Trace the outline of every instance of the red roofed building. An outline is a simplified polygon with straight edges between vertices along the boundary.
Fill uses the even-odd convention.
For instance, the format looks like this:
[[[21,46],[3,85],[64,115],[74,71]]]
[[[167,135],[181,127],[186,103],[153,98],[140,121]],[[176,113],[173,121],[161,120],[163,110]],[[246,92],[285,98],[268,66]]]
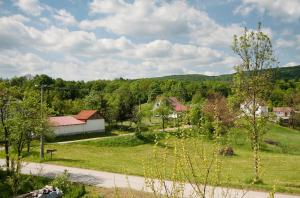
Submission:
[[[274,106],[273,111],[275,114],[278,120],[281,119],[286,120],[290,119],[290,118],[294,112],[293,108],[289,107],[275,107]]]
[[[175,97],[168,97],[167,99],[166,97],[167,104],[171,107],[172,111],[172,113],[167,117],[172,118],[177,118],[178,116],[178,114],[182,113],[188,110],[188,107],[184,105]],[[157,109],[160,106],[161,102],[161,98],[158,98],[158,99],[155,104],[153,110]]]
[[[56,135],[68,135],[85,133],[94,132],[104,132],[105,130],[105,122],[103,117],[95,110],[83,110],[76,115],[70,116],[66,116],[50,117],[49,120],[50,124],[52,127]]]

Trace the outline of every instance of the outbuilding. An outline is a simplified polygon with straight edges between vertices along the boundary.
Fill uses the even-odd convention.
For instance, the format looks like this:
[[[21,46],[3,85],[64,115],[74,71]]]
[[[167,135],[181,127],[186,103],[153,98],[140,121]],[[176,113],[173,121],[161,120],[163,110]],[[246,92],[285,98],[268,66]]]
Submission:
[[[105,132],[105,122],[103,116],[101,116],[97,110],[83,110],[76,115],[65,116],[51,117],[50,116],[49,121],[51,126],[54,131],[55,135],[59,136],[62,135],[66,135],[81,134],[95,132]]]

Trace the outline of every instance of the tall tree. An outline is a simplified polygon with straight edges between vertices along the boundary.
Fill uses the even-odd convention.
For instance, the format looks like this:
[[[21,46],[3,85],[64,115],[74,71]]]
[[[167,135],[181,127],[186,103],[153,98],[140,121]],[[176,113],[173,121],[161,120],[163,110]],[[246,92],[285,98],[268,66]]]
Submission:
[[[159,100],[159,107],[155,109],[155,114],[159,116],[161,118],[162,122],[162,129],[164,133],[165,130],[165,122],[167,121],[169,114],[170,116],[171,111],[170,106],[168,104],[167,98],[163,97],[162,96]]]
[[[236,95],[240,100],[240,102],[247,102],[246,108],[244,114],[245,119],[248,125],[249,126],[245,128],[249,131],[254,161],[253,165],[254,175],[253,182],[257,182],[260,181],[260,168],[261,164],[259,152],[259,147],[263,132],[265,129],[265,117],[257,115],[257,111],[260,104],[267,99],[271,89],[272,74],[270,68],[276,66],[277,62],[274,56],[271,40],[266,34],[262,32],[261,25],[259,22],[257,30],[251,31],[245,28],[244,33],[239,37],[235,35],[232,48],[235,53],[241,58],[241,64],[235,67],[236,72],[235,81],[234,79]]]
[[[9,149],[10,143],[9,145],[10,133],[10,127],[9,123],[10,113],[10,103],[12,99],[11,92],[11,90],[3,83],[1,83],[0,86],[0,133],[3,138],[4,142],[5,151],[6,167],[8,172],[9,170]]]

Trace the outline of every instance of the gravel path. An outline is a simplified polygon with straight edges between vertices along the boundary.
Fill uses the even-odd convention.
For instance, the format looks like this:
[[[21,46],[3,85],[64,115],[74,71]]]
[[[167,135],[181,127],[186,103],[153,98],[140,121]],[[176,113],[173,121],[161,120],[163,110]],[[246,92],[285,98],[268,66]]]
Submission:
[[[72,181],[101,187],[112,188],[116,187],[123,188],[130,188],[135,190],[142,191],[151,192],[151,190],[145,186],[145,178],[136,176],[128,176],[121,174],[112,173],[85,169],[69,167],[48,164],[34,163],[30,163],[24,162],[22,169],[22,173],[27,174],[31,174],[49,177],[53,177],[56,175],[62,173],[65,169],[70,173]],[[268,198],[268,193],[264,192],[248,191],[246,192],[242,190],[236,189],[229,189],[217,187],[215,188],[209,187],[208,192],[213,195],[212,197],[216,198],[220,198],[224,197],[224,194],[227,193],[227,197],[236,198],[240,197],[249,198]],[[184,197],[196,197],[195,195],[193,196],[193,188],[189,183],[184,186]],[[300,196],[283,194],[276,194],[275,197],[278,198],[300,198]],[[173,183],[170,181],[166,181],[166,185],[168,189],[171,189]],[[2,159],[0,159],[0,165],[4,165],[5,161]],[[155,188],[159,188],[159,183],[160,182],[156,181]]]

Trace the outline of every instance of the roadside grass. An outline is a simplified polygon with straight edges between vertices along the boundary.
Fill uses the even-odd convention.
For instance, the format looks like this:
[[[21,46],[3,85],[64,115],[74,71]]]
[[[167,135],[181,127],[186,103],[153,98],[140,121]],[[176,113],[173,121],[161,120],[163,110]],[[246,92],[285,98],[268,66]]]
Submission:
[[[131,197],[132,198],[136,197],[149,198],[155,198],[155,196],[153,194],[145,192],[132,190],[128,188],[106,188],[90,186],[86,186],[86,195],[83,196],[83,198],[113,198],[120,197],[127,198]]]
[[[241,129],[237,137],[233,137],[232,146],[236,155],[229,157],[222,157],[222,175],[230,178],[228,185],[232,187],[244,187],[253,189],[266,190],[271,191],[274,185],[277,192],[287,192],[300,194],[300,131],[295,130],[279,126],[275,124],[269,124],[269,130],[264,139],[276,141],[278,145],[265,144],[261,153],[262,166],[262,174],[263,184],[257,185],[248,184],[253,174],[252,155],[247,136]],[[73,143],[65,145],[56,145],[47,144],[45,149],[57,149],[57,152],[53,155],[53,159],[47,159],[42,162],[47,163],[84,168],[113,172],[144,176],[144,164],[149,161],[153,161],[153,136],[149,135],[148,141],[134,135],[130,136],[114,137],[90,141]],[[159,153],[163,153],[167,150],[169,159],[167,164],[170,168],[167,170],[171,173],[173,163],[173,153],[172,149],[165,149],[162,145],[167,140],[160,138],[161,146],[156,148]],[[24,161],[29,161],[40,162],[38,152],[38,144],[36,143],[30,156],[24,157]],[[203,143],[203,147],[209,150],[212,148],[212,142],[204,138],[199,143]],[[168,140],[170,148],[179,140],[173,136]],[[189,148],[191,152],[196,152],[192,144]],[[3,151],[0,156],[3,157]]]

